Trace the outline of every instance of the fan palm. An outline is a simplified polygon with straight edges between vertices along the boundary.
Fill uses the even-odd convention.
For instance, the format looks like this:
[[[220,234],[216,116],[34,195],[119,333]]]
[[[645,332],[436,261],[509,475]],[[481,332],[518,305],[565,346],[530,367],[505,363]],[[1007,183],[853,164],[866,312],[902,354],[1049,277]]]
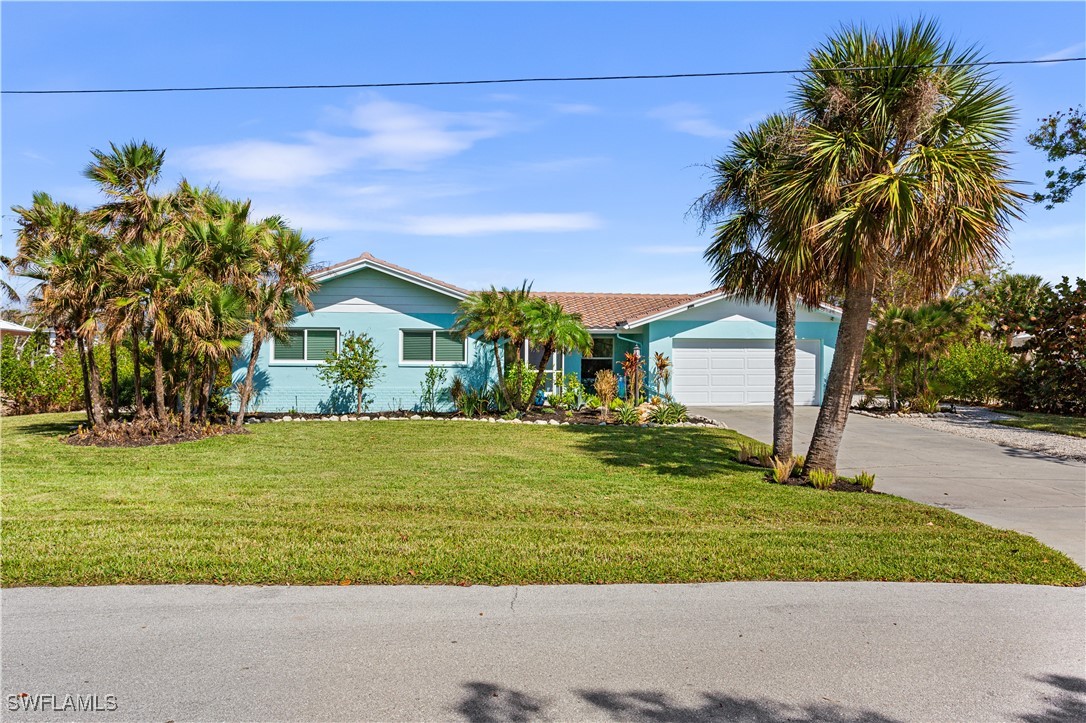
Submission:
[[[528,341],[541,352],[532,389],[527,401],[527,409],[530,409],[541,386],[546,373],[546,367],[555,353],[563,354],[575,351],[587,355],[592,349],[592,338],[584,324],[580,314],[566,312],[560,304],[540,298],[532,298],[523,306],[524,320],[524,332]]]
[[[15,273],[36,280],[38,284],[31,301],[33,310],[49,325],[74,329],[84,385],[84,398],[89,425],[105,422],[106,416],[102,400],[101,379],[93,351],[99,331],[105,297],[101,274],[109,249],[108,240],[88,217],[73,206],[55,201],[46,193],[35,193],[31,208],[12,207],[18,218],[17,252],[10,264]]]
[[[161,228],[163,205],[152,193],[151,189],[158,179],[164,162],[165,151],[145,141],[132,141],[119,146],[111,143],[108,151],[92,149],[93,160],[84,170],[84,176],[95,183],[108,199],[106,203],[90,212],[98,222],[108,226],[118,245],[118,251],[129,246],[140,246],[149,242],[151,236]],[[135,403],[137,417],[144,415],[141,372],[140,345],[146,326],[144,311],[138,304],[110,314],[111,345],[116,343],[127,332],[130,336],[134,369]],[[116,290],[119,295],[126,295],[122,283],[129,277],[122,275],[113,279],[121,286]]]
[[[717,223],[711,242],[704,255],[713,270],[714,283],[735,292],[739,298],[773,304],[776,311],[774,365],[773,453],[777,458],[790,459],[793,453],[795,342],[797,292],[801,292],[809,303],[817,303],[822,292],[821,272],[814,268],[815,260],[811,255],[794,258],[781,256],[774,245],[774,239],[802,234],[802,230],[790,226],[792,220],[773,206],[770,185],[774,172],[794,150],[800,129],[792,116],[771,115],[754,127],[737,135],[728,152],[714,162],[713,189],[695,203],[704,224]]]
[[[257,258],[260,269],[256,282],[248,294],[251,305],[251,318],[250,325],[251,341],[246,374],[239,393],[239,410],[234,422],[238,426],[243,426],[247,407],[252,395],[256,364],[263,342],[270,337],[282,338],[293,316],[296,305],[312,312],[313,306],[309,296],[317,285],[308,272],[312,257],[314,241],[304,236],[300,231],[288,228],[278,219],[270,219],[261,224],[258,234]]]
[[[921,21],[887,35],[856,27],[843,29],[810,55],[808,72],[795,89],[796,113],[804,128],[801,151],[793,154],[770,186],[774,205],[790,215],[795,225],[811,229],[812,234],[774,240],[780,256],[799,258],[815,249],[828,258],[829,281],[845,291],[844,309],[824,397],[805,467],[834,471],[860,362],[877,280],[891,259],[919,278],[928,297],[942,293],[967,271],[996,258],[1011,219],[1017,218],[1023,196],[1006,177],[1008,167],[1006,146],[1012,127],[1012,109],[1007,91],[993,82],[985,70],[969,65],[981,57],[974,48],[959,52],[941,37],[936,23]],[[818,221],[823,206],[832,210]]]

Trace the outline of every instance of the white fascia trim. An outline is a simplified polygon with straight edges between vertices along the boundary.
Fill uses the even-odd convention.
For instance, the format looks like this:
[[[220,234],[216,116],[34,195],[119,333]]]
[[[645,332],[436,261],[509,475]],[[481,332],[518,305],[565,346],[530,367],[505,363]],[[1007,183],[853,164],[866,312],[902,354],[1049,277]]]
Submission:
[[[696,299],[645,317],[631,321],[625,322],[618,327],[627,330],[680,313],[699,306],[726,298],[734,295],[734,292],[718,292],[718,293]]]
[[[312,278],[316,281],[327,281],[367,267],[374,269],[408,282],[446,295],[459,300],[466,298],[466,294],[448,288],[425,280],[367,259],[363,259],[355,263],[329,271],[313,273]]]

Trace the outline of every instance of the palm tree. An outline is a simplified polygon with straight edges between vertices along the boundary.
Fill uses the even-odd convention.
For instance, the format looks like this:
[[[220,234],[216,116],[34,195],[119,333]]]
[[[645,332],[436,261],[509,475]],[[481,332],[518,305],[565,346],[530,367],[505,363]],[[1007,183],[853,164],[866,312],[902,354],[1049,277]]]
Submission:
[[[940,294],[968,271],[995,258],[1012,219],[1018,216],[1023,196],[1006,177],[1008,167],[1006,146],[1012,127],[1012,107],[1006,89],[995,84],[984,69],[969,65],[981,57],[974,48],[960,52],[941,38],[936,23],[921,21],[887,35],[852,26],[839,32],[811,54],[808,73],[797,83],[795,111],[804,128],[801,151],[793,154],[770,186],[774,205],[789,214],[797,226],[811,229],[811,234],[775,240],[778,255],[797,258],[816,249],[827,256],[831,284],[844,290],[845,301],[834,356],[806,464],[809,469],[834,470],[860,363],[877,280],[892,259],[916,276],[929,298]],[[818,209],[827,206],[832,210],[820,222]]]
[[[463,339],[476,334],[482,341],[492,344],[495,361],[498,388],[508,408],[515,408],[514,401],[506,378],[508,370],[504,368],[503,341],[514,349],[514,357],[518,365],[523,362],[523,346],[527,337],[525,311],[530,299],[530,285],[526,280],[521,287],[512,289],[504,287],[500,290],[492,286],[487,290],[473,292],[461,301],[453,328]]]
[[[173,341],[177,316],[181,306],[182,292],[191,281],[192,257],[168,243],[165,237],[159,236],[158,240],[146,245],[126,247],[118,257],[122,271],[129,274],[128,287],[124,295],[114,299],[115,306],[122,310],[134,306],[142,309],[147,318],[147,330],[151,337],[154,377],[154,416],[161,421],[167,421],[165,355],[168,344]]]
[[[118,254],[127,246],[144,246],[161,226],[162,205],[150,191],[158,178],[164,161],[165,151],[145,141],[132,141],[121,146],[111,143],[108,152],[97,149],[91,151],[94,161],[84,169],[84,176],[97,184],[109,200],[91,212],[98,222],[109,226],[118,245]],[[126,313],[113,315],[112,322],[111,345],[115,345],[127,332],[130,337],[134,370],[135,404],[137,417],[144,415],[141,375],[140,345],[146,326],[144,310],[137,305],[126,308]],[[122,284],[117,293],[122,296],[126,294]],[[122,282],[129,277],[122,275],[114,281]],[[115,350],[111,348],[111,358],[115,358]]]
[[[793,456],[794,384],[797,292],[801,290],[808,303],[817,303],[822,292],[821,273],[815,269],[813,257],[790,258],[779,256],[773,239],[803,233],[790,227],[788,217],[773,207],[769,186],[773,174],[796,145],[797,134],[801,132],[794,118],[778,114],[770,116],[749,130],[738,134],[732,143],[729,152],[715,161],[713,189],[695,203],[703,224],[719,222],[704,256],[712,268],[714,283],[735,292],[740,298],[774,305],[776,312],[774,358],[773,455],[784,460]]]
[[[532,389],[527,401],[527,409],[530,410],[543,381],[547,365],[555,353],[563,354],[576,351],[582,354],[588,354],[592,347],[592,338],[584,324],[580,314],[566,312],[560,304],[536,297],[531,299],[524,305],[525,335],[528,341],[536,348],[542,350]]]
[[[13,207],[18,219],[17,253],[11,267],[20,275],[37,280],[39,284],[32,297],[32,308],[48,324],[73,329],[81,366],[88,423],[92,426],[107,421],[103,404],[100,373],[93,353],[105,300],[102,274],[110,243],[89,217],[68,204],[55,202],[47,193],[35,193],[31,208]]]
[[[251,303],[251,319],[250,324],[251,342],[246,375],[239,394],[239,409],[234,425],[242,426],[252,393],[257,359],[264,341],[270,337],[282,337],[293,316],[295,307],[302,307],[309,311],[314,308],[309,295],[317,286],[307,271],[311,262],[314,241],[305,237],[300,231],[288,228],[276,217],[261,224],[260,241],[257,252],[261,270],[256,283],[248,295]]]

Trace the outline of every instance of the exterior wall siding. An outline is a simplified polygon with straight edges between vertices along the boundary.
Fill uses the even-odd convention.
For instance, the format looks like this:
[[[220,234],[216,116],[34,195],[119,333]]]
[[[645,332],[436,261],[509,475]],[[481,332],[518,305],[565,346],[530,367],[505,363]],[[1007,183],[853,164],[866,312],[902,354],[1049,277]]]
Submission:
[[[656,393],[662,393],[651,373],[651,358],[657,351],[672,359],[674,338],[699,339],[750,339],[773,340],[775,336],[775,316],[772,308],[766,305],[754,304],[725,299],[648,324],[648,352],[650,372],[648,379]],[[801,306],[797,309],[796,339],[819,341],[820,348],[818,364],[819,384],[818,398],[821,403],[833,355],[839,323],[826,312]]]
[[[426,362],[400,362],[400,333],[401,329],[449,329],[455,321],[458,300],[371,269],[365,269],[324,283],[312,296],[315,311],[298,313],[290,328],[333,328],[339,330],[341,338],[349,333],[368,333],[381,349],[382,376],[368,393],[370,411],[416,409],[420,398],[420,385],[429,366]],[[355,410],[354,393],[348,389],[330,389],[317,375],[317,362],[271,362],[272,343],[264,343],[259,353],[255,383],[255,398],[250,404],[250,410],[269,412],[349,413]],[[439,363],[448,373],[446,387],[458,375],[472,387],[487,384],[493,377],[492,350],[469,338],[466,345],[466,363]],[[243,382],[250,345],[248,337],[235,363],[233,377],[235,383]],[[452,409],[446,399],[443,408]]]

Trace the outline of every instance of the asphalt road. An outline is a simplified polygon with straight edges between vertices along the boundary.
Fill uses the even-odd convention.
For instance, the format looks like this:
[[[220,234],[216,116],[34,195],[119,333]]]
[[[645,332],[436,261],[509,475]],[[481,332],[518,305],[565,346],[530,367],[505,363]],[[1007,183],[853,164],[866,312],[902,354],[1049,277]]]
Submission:
[[[849,417],[839,456],[839,467],[845,475],[865,469],[876,474],[876,489],[953,511],[992,526],[1026,533],[1070,556],[1075,562],[1086,567],[1086,463],[1051,457],[898,422],[853,414]],[[741,433],[768,442],[772,435],[772,408],[748,406],[716,408],[690,408],[694,412],[718,419]],[[795,448],[800,453],[806,452],[818,413],[817,407],[796,407]]]
[[[500,587],[224,587],[192,586],[6,589],[1,592],[3,720],[403,720],[892,721],[1086,721],[1086,588],[878,583],[724,583],[699,585]],[[9,695],[43,695],[115,696],[117,711],[77,714],[11,712]]]

